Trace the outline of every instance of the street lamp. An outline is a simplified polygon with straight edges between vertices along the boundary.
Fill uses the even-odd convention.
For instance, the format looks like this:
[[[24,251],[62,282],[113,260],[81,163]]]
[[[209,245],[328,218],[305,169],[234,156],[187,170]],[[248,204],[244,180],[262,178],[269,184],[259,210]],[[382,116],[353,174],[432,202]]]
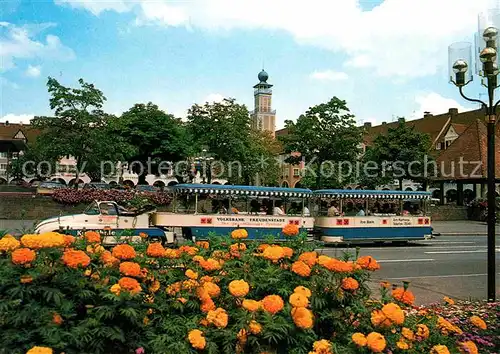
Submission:
[[[463,87],[473,80],[472,65],[471,44],[464,42],[455,43],[449,46],[449,58],[450,82],[457,86],[462,97],[468,101],[479,103],[485,111],[487,126],[487,192],[488,214],[487,223],[488,227],[487,252],[487,294],[489,303],[495,301],[496,293],[495,240],[496,206],[495,179],[495,138],[496,110],[500,100],[494,103],[494,94],[498,84],[498,73],[499,56],[497,53],[499,41],[500,17],[500,11],[496,9],[479,15],[479,29],[475,47],[476,61],[476,73],[482,77],[481,84],[487,88],[488,96],[488,103],[480,100],[467,97],[463,92]],[[484,43],[481,45],[481,36]]]
[[[203,184],[207,183],[207,179],[209,185],[211,182],[212,174],[211,176],[212,169],[211,171],[212,167],[211,164],[214,159],[213,157],[209,156],[208,155],[208,150],[204,147],[201,154],[201,156],[196,158],[196,162],[198,163],[200,167],[200,171],[202,174],[202,182]],[[207,166],[208,163],[208,168]]]

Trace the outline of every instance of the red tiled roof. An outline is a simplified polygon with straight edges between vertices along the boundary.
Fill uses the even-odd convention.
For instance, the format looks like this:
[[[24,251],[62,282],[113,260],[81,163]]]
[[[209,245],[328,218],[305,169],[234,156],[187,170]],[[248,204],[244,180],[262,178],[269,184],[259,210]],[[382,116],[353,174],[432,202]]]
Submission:
[[[436,159],[437,165],[441,175],[438,179],[459,180],[487,178],[487,129],[483,119],[476,119],[476,121],[468,126],[466,130],[455,140],[450,145],[447,149],[442,151]],[[496,128],[495,150],[496,156],[500,156],[500,124]],[[500,163],[497,162],[495,168],[496,177],[500,179]]]
[[[457,134],[460,135],[468,128],[468,126],[467,124],[463,124],[451,123],[451,125]]]
[[[279,130],[278,129],[275,133],[275,136],[283,136],[288,135],[288,128],[284,128]]]
[[[29,125],[22,124],[0,123],[0,136],[7,139],[14,138],[16,134],[21,130],[28,142],[32,142],[36,140],[36,138],[41,132],[37,129],[33,128]]]

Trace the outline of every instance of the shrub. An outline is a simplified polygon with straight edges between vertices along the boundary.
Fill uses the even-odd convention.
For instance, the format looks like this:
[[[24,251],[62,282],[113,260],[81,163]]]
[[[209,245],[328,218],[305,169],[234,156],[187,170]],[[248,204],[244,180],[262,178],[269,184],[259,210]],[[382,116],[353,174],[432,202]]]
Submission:
[[[153,205],[162,206],[169,205],[172,199],[170,194],[163,192],[144,192],[138,195],[135,191],[125,190],[115,190],[85,189],[63,188],[54,191],[52,195],[53,200],[59,203],[73,205],[83,203],[87,204],[95,200],[100,201],[114,201],[121,205],[133,204],[137,204],[138,201],[145,201]]]
[[[51,233],[36,239],[36,250],[26,251],[31,237],[26,237],[16,244],[9,235],[7,241],[0,241],[0,330],[1,353],[24,353],[36,346],[50,348],[56,353],[194,353],[198,352],[215,353],[368,353],[372,352],[413,353],[477,353],[476,343],[481,351],[498,352],[498,343],[485,347],[478,338],[469,336],[470,326],[451,320],[435,309],[414,308],[411,304],[414,298],[405,283],[400,289],[390,290],[382,283],[380,300],[372,300],[367,285],[371,272],[379,269],[376,260],[368,256],[361,257],[346,255],[340,260],[316,253],[313,245],[305,243],[305,235],[294,236],[284,247],[274,244],[271,238],[266,245],[253,242],[240,243],[244,231],[233,233],[237,238],[215,237],[202,244],[186,244],[174,249],[165,249],[159,244],[120,245],[109,251],[97,246],[95,237],[65,238],[62,247],[59,234]],[[494,333],[498,328],[496,319],[478,312],[486,327],[475,318],[474,333]],[[50,352],[37,348],[31,352]]]

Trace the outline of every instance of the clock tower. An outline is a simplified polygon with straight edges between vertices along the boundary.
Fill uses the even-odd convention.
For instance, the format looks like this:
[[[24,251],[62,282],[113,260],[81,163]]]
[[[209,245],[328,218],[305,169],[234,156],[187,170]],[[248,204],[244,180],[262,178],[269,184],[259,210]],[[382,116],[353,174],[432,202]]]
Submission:
[[[251,114],[252,126],[255,129],[263,131],[270,131],[274,138],[275,134],[275,121],[276,111],[272,109],[272,91],[271,89],[272,85],[267,82],[269,76],[263,69],[258,75],[259,83],[254,86],[254,110]]]

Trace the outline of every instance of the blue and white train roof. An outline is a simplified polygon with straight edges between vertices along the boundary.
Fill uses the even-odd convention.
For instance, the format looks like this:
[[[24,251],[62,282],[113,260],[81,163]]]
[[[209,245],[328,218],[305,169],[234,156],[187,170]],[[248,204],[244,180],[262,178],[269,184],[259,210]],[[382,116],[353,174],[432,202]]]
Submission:
[[[313,192],[309,189],[295,188],[269,187],[251,186],[229,185],[205,184],[178,184],[169,188],[175,193],[192,194],[209,194],[232,195],[261,196],[289,197],[308,198],[313,196]]]
[[[346,199],[350,198],[357,199],[402,199],[406,200],[413,199],[430,199],[432,195],[432,192],[418,191],[415,192],[411,191],[405,191],[383,190],[346,190],[328,189],[323,190],[317,190],[313,192],[315,197],[325,198]]]

